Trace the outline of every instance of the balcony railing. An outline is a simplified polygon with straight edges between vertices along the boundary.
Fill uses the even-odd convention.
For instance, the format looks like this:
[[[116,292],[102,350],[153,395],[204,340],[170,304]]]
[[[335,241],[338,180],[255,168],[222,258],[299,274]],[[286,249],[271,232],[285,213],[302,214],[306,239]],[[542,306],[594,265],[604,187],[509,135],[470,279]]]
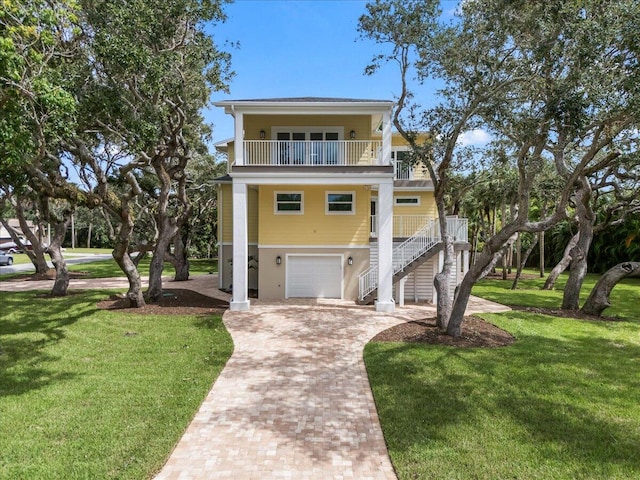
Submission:
[[[393,160],[394,174],[394,179],[399,180],[414,180],[414,171],[413,167],[406,162],[402,160]]]
[[[433,218],[425,215],[394,215],[393,220],[393,237],[402,238],[409,238],[425,227]],[[468,242],[468,220],[465,218],[447,217],[447,230],[453,237],[455,242]],[[377,216],[373,215],[371,217],[370,237],[376,238],[378,234],[378,229]]]
[[[382,165],[382,142],[366,140],[330,141],[290,141],[268,140],[245,140],[243,149],[244,165],[253,166],[322,166],[343,165],[349,166],[364,165]]]

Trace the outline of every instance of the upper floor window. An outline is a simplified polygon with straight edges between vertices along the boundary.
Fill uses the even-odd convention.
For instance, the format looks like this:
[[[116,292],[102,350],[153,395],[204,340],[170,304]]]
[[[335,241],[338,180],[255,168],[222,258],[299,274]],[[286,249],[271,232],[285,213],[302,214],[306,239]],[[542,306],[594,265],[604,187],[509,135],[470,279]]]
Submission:
[[[420,197],[418,196],[398,196],[394,197],[394,202],[396,206],[419,206],[420,204]]]
[[[303,214],[303,192],[275,192],[275,214]]]
[[[326,192],[326,214],[355,214],[355,192]]]

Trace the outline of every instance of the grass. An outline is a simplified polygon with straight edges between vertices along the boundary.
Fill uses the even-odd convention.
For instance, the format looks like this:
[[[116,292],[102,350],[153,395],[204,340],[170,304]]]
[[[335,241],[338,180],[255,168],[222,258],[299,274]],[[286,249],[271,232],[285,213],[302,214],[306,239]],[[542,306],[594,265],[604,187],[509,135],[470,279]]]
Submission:
[[[69,271],[82,272],[87,273],[87,278],[101,278],[124,277],[125,275],[113,259],[74,265],[69,265]],[[199,275],[217,272],[217,259],[190,259],[190,275]],[[148,276],[149,272],[150,257],[148,256],[140,262],[138,266],[138,270],[141,276]],[[163,275],[174,275],[174,269],[170,263],[165,263]]]
[[[231,354],[232,343],[218,316],[146,316],[98,310],[95,305],[109,293],[90,291],[55,299],[41,297],[32,292],[0,293],[0,419],[0,479],[78,479],[99,478],[138,479],[149,478],[160,469]]]
[[[385,436],[399,479],[433,478],[452,479],[619,479],[640,478],[640,405],[638,401],[640,345],[640,281],[632,280],[616,286],[612,296],[613,307],[604,314],[618,316],[622,321],[611,322],[575,320],[514,311],[481,316],[516,336],[517,341],[512,346],[493,349],[467,349],[398,343],[366,345],[365,359]],[[533,306],[559,307],[562,291],[541,292],[542,279],[522,281],[519,291],[509,291],[511,283],[499,280],[483,281],[474,289],[474,294],[505,303]],[[585,286],[585,296],[597,278],[590,275]]]
[[[108,259],[82,264],[68,265],[68,270],[72,272],[83,272],[87,274],[87,278],[101,278],[124,277],[124,274],[113,259]],[[199,275],[213,273],[218,271],[217,259],[190,259],[190,275]],[[139,271],[141,276],[148,276],[150,260],[150,255],[139,263]],[[14,254],[14,264],[31,263],[26,254]],[[26,273],[17,273],[7,274],[3,273],[4,267],[0,267],[0,277],[5,279],[22,276]],[[163,275],[174,275],[174,269],[170,263],[165,263]],[[27,276],[32,274],[28,272]]]
[[[14,260],[14,265],[30,263],[30,260],[26,254],[11,254]],[[0,275],[2,272],[2,268],[4,267],[0,267]]]

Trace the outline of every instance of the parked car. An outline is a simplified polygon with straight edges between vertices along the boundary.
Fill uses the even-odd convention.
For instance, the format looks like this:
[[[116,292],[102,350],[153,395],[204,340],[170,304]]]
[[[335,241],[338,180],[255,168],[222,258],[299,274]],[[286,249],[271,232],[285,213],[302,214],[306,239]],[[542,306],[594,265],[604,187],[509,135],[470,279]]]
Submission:
[[[4,253],[0,252],[0,266],[9,265],[9,266],[13,264],[14,260],[12,255],[7,253]]]
[[[11,241],[0,244],[0,252],[12,253],[23,253],[21,249],[17,246],[17,244],[12,241]],[[24,243],[26,248],[29,248],[31,246],[30,242],[26,241]]]

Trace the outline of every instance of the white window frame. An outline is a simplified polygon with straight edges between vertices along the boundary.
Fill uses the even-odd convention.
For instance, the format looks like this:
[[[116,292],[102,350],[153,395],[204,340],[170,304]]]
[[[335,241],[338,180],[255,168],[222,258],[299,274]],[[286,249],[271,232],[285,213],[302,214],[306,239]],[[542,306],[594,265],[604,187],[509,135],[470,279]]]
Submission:
[[[274,215],[304,215],[304,191],[274,191]],[[278,202],[278,194],[300,194],[300,211],[292,210],[286,210],[280,211],[278,208],[279,203],[295,203],[293,202]]]
[[[402,196],[394,196],[394,205],[397,206],[407,207],[420,206],[421,204],[421,197],[419,196],[404,196],[400,195]],[[410,200],[418,200],[414,203],[401,203],[397,201],[402,199]]]
[[[325,191],[325,211],[326,215],[355,215],[356,211],[356,195],[355,191]],[[329,202],[329,195],[333,194],[344,195],[352,195],[351,205],[352,207],[350,211],[329,211],[329,203],[347,203],[345,202]]]

